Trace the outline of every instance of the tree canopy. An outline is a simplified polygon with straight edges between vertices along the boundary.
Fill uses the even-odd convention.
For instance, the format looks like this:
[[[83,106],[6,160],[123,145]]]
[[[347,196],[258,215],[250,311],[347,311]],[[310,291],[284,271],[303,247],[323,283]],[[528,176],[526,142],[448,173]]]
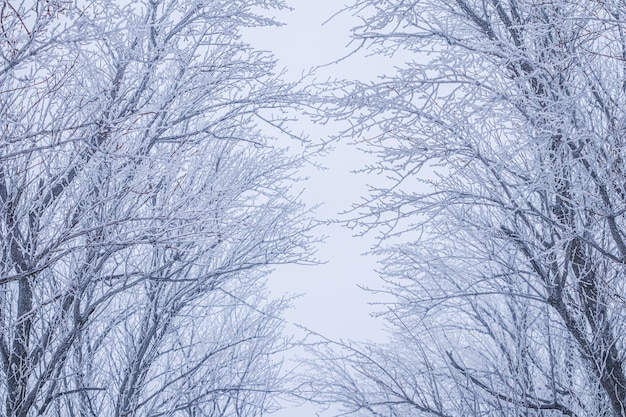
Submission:
[[[381,247],[375,251],[385,257],[381,272],[386,292],[394,298],[384,314],[393,330],[389,345],[326,342],[317,348],[316,377],[309,379],[308,394],[320,402],[341,404],[348,415],[397,416],[418,415],[447,416],[626,416],[626,374],[624,369],[626,226],[625,222],[624,137],[626,125],[626,7],[619,1],[470,0],[384,1],[359,0],[346,9],[364,20],[353,32],[362,47],[379,54],[409,56],[409,60],[395,74],[371,83],[343,81],[319,84],[318,115],[352,122],[340,138],[354,138],[363,149],[379,157],[371,169],[393,178],[393,186],[374,190],[368,204],[357,206],[356,223],[382,232]]]
[[[309,259],[310,225],[306,211],[290,192],[294,172],[305,157],[287,153],[268,132],[280,133],[284,125],[272,115],[294,103],[293,87],[279,80],[272,55],[254,50],[239,39],[241,28],[275,24],[258,10],[285,7],[282,1],[54,1],[1,2],[0,13],[0,396],[6,416],[261,416],[276,407],[275,397],[282,389],[279,352],[286,347],[280,315],[287,301],[269,299],[263,280],[269,266]]]

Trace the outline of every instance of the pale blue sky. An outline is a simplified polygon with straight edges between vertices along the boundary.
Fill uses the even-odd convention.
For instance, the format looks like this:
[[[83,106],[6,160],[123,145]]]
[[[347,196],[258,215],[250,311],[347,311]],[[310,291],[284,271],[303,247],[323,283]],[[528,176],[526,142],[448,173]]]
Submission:
[[[380,285],[375,270],[377,265],[374,257],[361,255],[375,243],[374,236],[354,237],[352,231],[334,224],[319,231],[329,237],[324,244],[319,245],[318,258],[328,263],[318,266],[288,266],[277,269],[269,278],[270,288],[277,293],[303,293],[294,303],[294,308],[286,313],[286,319],[291,323],[303,325],[330,338],[382,340],[382,324],[368,315],[376,309],[367,303],[374,300],[372,296],[360,289],[358,285],[373,287]],[[314,67],[338,60],[349,52],[350,28],[359,23],[358,18],[344,13],[321,25],[342,7],[342,2],[330,0],[289,0],[288,4],[296,10],[278,14],[278,19],[286,23],[284,27],[256,29],[250,35],[249,41],[257,48],[271,50],[288,71],[288,79],[299,79],[301,74]],[[363,167],[369,158],[348,144],[338,144],[335,151],[321,161],[328,169],[320,172],[312,169],[305,174],[311,177],[305,184],[303,199],[310,204],[324,203],[318,213],[321,218],[341,217],[337,214],[347,209],[367,193],[367,183],[377,179],[350,173]],[[366,60],[358,54],[338,64],[326,66],[316,72],[316,78],[324,81],[327,77],[368,79],[390,71],[394,64],[387,58]],[[315,413],[312,407],[296,407],[283,410],[275,417],[313,417]],[[336,126],[313,126],[303,125],[312,139],[324,138],[335,130]]]
[[[318,257],[327,264],[313,267],[291,266],[279,268],[270,279],[271,288],[277,292],[304,293],[303,297],[295,301],[294,309],[287,313],[287,319],[306,326],[332,337],[345,337],[362,338],[375,337],[376,324],[369,319],[368,314],[372,309],[366,302],[372,298],[358,288],[357,284],[369,286],[376,285],[375,260],[370,256],[360,256],[374,244],[373,236],[365,237],[353,237],[353,232],[337,225],[324,228],[318,232],[329,236],[324,244],[319,245]],[[288,4],[295,9],[277,14],[277,18],[287,24],[279,28],[254,29],[247,40],[257,48],[272,51],[279,60],[279,65],[287,68],[289,79],[299,79],[303,72],[308,72],[311,68],[340,59],[351,50],[346,47],[350,41],[350,28],[359,22],[357,18],[344,13],[323,24],[330,17],[342,8],[343,3],[331,0],[289,0]],[[311,169],[304,174],[311,177],[304,185],[303,199],[311,205],[323,203],[317,214],[322,218],[339,217],[338,213],[347,209],[367,193],[367,183],[376,179],[350,173],[365,166],[368,156],[347,144],[336,144],[336,150],[320,162],[329,169],[322,171]],[[377,60],[376,65],[363,65],[363,57],[354,56],[338,64],[324,67],[316,72],[316,78],[324,80],[328,77],[363,78],[374,77],[378,72],[391,67],[391,63]],[[303,123],[302,130],[306,131],[312,140],[324,139],[338,127],[330,125],[325,126]]]

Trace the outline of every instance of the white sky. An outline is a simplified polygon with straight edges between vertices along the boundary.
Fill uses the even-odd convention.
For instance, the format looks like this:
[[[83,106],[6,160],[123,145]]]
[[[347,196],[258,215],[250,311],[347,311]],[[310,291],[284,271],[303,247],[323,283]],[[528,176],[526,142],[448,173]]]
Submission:
[[[376,263],[372,257],[362,256],[374,243],[373,237],[353,237],[353,231],[337,225],[327,227],[319,231],[328,237],[325,243],[319,246],[318,257],[328,264],[312,267],[291,266],[282,268],[271,277],[271,284],[278,290],[305,294],[295,304],[295,308],[287,314],[289,320],[307,326],[332,338],[372,338],[377,336],[372,330],[377,328],[377,324],[371,322],[368,313],[373,310],[367,303],[368,297],[357,285],[373,286],[377,284],[375,269]],[[254,31],[259,36],[252,40],[258,48],[271,50],[279,60],[279,64],[287,68],[289,78],[297,79],[311,68],[331,62],[343,57],[350,51],[346,47],[350,40],[350,28],[359,22],[345,13],[322,25],[329,17],[342,8],[342,3],[331,0],[290,0],[289,4],[296,10],[278,16],[286,25],[276,29],[265,29]],[[335,218],[367,193],[367,178],[350,172],[364,167],[368,157],[347,143],[336,145],[336,149],[328,156],[319,161],[329,169],[322,171],[312,169],[306,173],[310,178],[305,185],[304,200],[311,205],[323,203],[317,214],[322,218]],[[375,73],[375,68],[358,64],[351,60],[319,69],[315,74],[318,79],[333,77],[365,78]],[[333,126],[311,126],[307,124],[304,128],[312,139],[325,138],[337,128]]]
[[[362,256],[375,242],[373,236],[353,237],[351,230],[336,225],[324,228],[321,232],[328,237],[325,243],[319,246],[318,258],[328,263],[314,267],[294,266],[280,267],[269,279],[271,289],[277,293],[300,293],[305,294],[294,302],[294,308],[286,313],[286,318],[289,322],[303,325],[330,338],[381,340],[383,336],[381,323],[368,315],[376,309],[368,304],[373,298],[357,286],[377,287],[379,283],[375,272],[376,262],[371,256]],[[311,68],[331,62],[343,57],[350,51],[347,47],[351,28],[359,23],[358,19],[345,13],[322,25],[331,16],[342,8],[343,2],[335,0],[288,0],[288,4],[296,10],[276,15],[287,25],[279,28],[254,29],[247,40],[257,48],[272,51],[279,60],[279,65],[287,67],[289,79],[297,79]],[[306,173],[310,178],[305,185],[304,200],[311,204],[324,203],[318,214],[323,218],[338,218],[338,213],[347,209],[367,193],[367,182],[373,180],[350,172],[364,166],[368,157],[347,144],[338,144],[337,149],[321,161],[328,169],[322,172],[313,170]],[[316,72],[317,79],[336,78],[368,79],[392,70],[393,66],[389,59],[368,59],[366,66],[362,57],[355,56],[339,64],[325,67]],[[275,417],[307,417],[316,415],[313,407],[295,407],[277,413]],[[333,131],[333,126],[314,126],[308,133],[312,139],[324,138]]]
[[[303,297],[296,301],[294,309],[287,314],[287,319],[334,338],[350,338],[363,339],[380,337],[378,323],[370,320],[368,313],[374,310],[366,302],[374,300],[356,286],[377,286],[376,261],[370,256],[361,256],[375,243],[374,236],[354,237],[352,230],[336,225],[318,231],[328,237],[325,243],[319,246],[318,257],[328,264],[312,267],[289,266],[280,269],[271,278],[271,285],[277,292],[304,293]],[[350,29],[359,23],[359,18],[343,13],[322,24],[343,7],[343,2],[335,0],[287,0],[288,4],[296,10],[279,13],[276,17],[287,25],[277,28],[254,29],[247,40],[257,48],[272,51],[279,61],[279,66],[287,67],[287,78],[296,79],[312,68],[338,60],[349,53]],[[304,201],[312,205],[324,203],[317,214],[322,218],[338,218],[340,212],[345,211],[367,194],[367,185],[378,179],[351,172],[365,167],[369,157],[347,143],[338,143],[334,151],[319,161],[329,169],[324,171],[310,170],[304,174],[311,178],[305,184]],[[353,56],[339,64],[326,66],[316,71],[315,78],[324,80],[330,78],[368,79],[393,71],[393,62],[387,58],[367,58]],[[302,127],[311,139],[326,138],[337,126],[311,126],[307,123]]]
[[[326,242],[319,246],[318,258],[328,263],[318,266],[283,266],[270,277],[270,286],[278,293],[300,293],[305,294],[296,301],[293,309],[286,314],[288,320],[305,326],[333,338],[375,338],[378,325],[369,318],[368,296],[357,285],[373,286],[377,284],[375,259],[361,255],[371,247],[374,242],[373,237],[355,238],[350,230],[337,225],[324,228],[317,232],[328,236]],[[308,72],[311,68],[334,61],[345,56],[349,50],[347,46],[350,40],[350,28],[358,23],[358,19],[345,13],[322,25],[330,17],[342,8],[343,3],[335,0],[288,0],[288,4],[296,10],[282,12],[276,17],[287,25],[277,28],[256,28],[247,35],[247,40],[257,48],[272,51],[279,61],[279,65],[287,68],[288,79],[299,79],[303,72]],[[367,178],[350,172],[364,166],[368,157],[348,144],[337,144],[335,151],[319,161],[329,169],[322,171],[312,169],[304,174],[311,178],[306,182],[303,198],[310,205],[323,203],[317,214],[322,218],[337,218],[339,212],[344,211],[367,193]],[[316,77],[321,80],[328,77],[367,78],[377,73],[377,67],[361,65],[352,58],[337,65],[325,67],[316,72]],[[302,127],[312,140],[327,137],[337,127],[329,126],[311,126],[307,123]]]

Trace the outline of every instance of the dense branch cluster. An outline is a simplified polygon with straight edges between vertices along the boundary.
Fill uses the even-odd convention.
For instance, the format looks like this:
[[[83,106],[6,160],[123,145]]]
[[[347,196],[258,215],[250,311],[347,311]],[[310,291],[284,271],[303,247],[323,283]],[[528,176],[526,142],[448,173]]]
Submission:
[[[339,82],[322,86],[326,92],[319,101],[320,117],[350,118],[353,127],[342,136],[361,139],[363,148],[379,156],[375,169],[386,173],[397,182],[393,188],[375,190],[368,212],[361,212],[360,224],[380,229],[389,245],[378,251],[386,257],[382,275],[394,300],[387,315],[395,336],[390,346],[330,344],[319,353],[320,378],[310,383],[312,396],[320,401],[339,402],[354,415],[513,416],[626,416],[625,330],[626,194],[624,171],[626,120],[626,9],[620,1],[453,0],[376,2],[359,0],[350,10],[363,17],[364,25],[355,29],[355,37],[377,53],[400,52],[413,58],[394,75],[371,84]]]
[[[309,225],[301,206],[289,196],[290,179],[301,158],[288,155],[258,127],[275,108],[291,105],[292,93],[273,73],[274,62],[270,55],[255,51],[239,40],[241,28],[275,24],[252,10],[284,7],[281,1],[52,1],[0,2],[0,397],[6,417],[49,416],[257,416],[276,407],[275,394],[282,389],[277,353],[286,347],[280,317],[286,301],[269,301],[263,282],[266,266],[306,259]]]

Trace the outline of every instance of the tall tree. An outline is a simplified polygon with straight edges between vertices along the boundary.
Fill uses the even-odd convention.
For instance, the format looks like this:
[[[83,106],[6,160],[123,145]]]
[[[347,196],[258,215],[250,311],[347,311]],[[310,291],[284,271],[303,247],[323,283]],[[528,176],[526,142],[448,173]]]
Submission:
[[[373,52],[411,58],[393,75],[372,83],[339,82],[325,85],[319,106],[323,116],[351,119],[351,127],[342,136],[357,138],[363,148],[379,157],[372,170],[388,174],[394,185],[375,191],[356,221],[382,232],[384,290],[394,298],[385,314],[393,332],[388,346],[328,342],[319,350],[318,374],[308,385],[317,401],[342,403],[348,414],[381,416],[412,415],[455,416],[626,416],[626,344],[626,223],[625,138],[626,121],[626,5],[620,1],[457,0],[409,1],[359,1],[347,9],[363,18],[363,26],[355,28],[354,37]]]
[[[284,300],[267,301],[263,281],[268,265],[307,259],[308,219],[300,204],[290,196],[290,179],[303,157],[288,155],[260,124],[284,130],[281,120],[273,119],[273,112],[292,103],[292,90],[275,75],[272,56],[251,49],[239,39],[240,28],[276,24],[256,13],[263,9],[284,7],[282,0],[234,1],[156,0],[134,1],[1,1],[0,9],[0,396],[6,416],[259,416],[276,406],[275,394],[281,388],[276,355],[286,345],[280,333]]]

